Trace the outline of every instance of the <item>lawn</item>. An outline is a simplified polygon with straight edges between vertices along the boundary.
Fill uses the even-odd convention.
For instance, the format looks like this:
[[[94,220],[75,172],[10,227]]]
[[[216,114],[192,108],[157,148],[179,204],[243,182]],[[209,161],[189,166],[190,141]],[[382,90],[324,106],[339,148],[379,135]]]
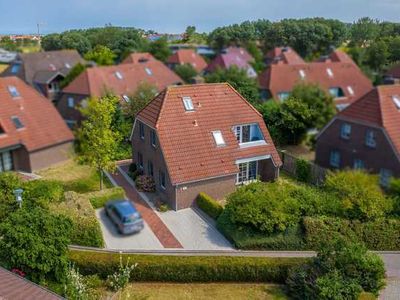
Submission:
[[[184,284],[162,283],[134,283],[124,290],[120,299],[146,299],[150,300],[165,299],[171,299],[182,300],[190,299],[194,300],[219,299],[229,300],[250,299],[287,299],[280,286],[276,285],[245,283],[218,283],[196,284]]]

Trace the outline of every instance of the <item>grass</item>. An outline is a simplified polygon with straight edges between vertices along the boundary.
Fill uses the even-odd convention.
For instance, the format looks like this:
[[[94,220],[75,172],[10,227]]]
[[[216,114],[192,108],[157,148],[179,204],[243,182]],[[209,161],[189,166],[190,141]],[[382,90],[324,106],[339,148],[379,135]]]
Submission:
[[[231,300],[248,299],[274,299],[278,300],[287,299],[286,295],[284,294],[281,286],[275,285],[244,283],[218,283],[196,284],[183,284],[161,283],[132,283],[122,293],[120,299],[146,299],[150,300],[165,299],[187,300],[188,299],[196,300],[217,299]]]

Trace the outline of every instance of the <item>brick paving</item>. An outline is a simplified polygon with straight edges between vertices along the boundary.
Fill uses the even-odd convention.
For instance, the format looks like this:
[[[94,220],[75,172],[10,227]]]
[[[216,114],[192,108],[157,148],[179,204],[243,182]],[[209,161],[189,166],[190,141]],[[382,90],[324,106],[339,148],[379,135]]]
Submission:
[[[133,202],[145,221],[149,226],[161,243],[164,248],[183,248],[179,241],[175,237],[172,233],[153,210],[148,204],[143,201],[137,192],[122,175],[118,169],[115,174],[110,174],[116,183],[124,189],[127,197]]]

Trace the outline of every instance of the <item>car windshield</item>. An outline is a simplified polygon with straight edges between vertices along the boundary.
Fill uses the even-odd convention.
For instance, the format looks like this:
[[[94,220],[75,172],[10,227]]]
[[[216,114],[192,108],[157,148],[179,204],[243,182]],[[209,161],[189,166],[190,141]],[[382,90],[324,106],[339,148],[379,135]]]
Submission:
[[[132,223],[138,220],[140,217],[139,213],[134,213],[134,214],[124,217],[123,222],[124,224],[131,223]]]

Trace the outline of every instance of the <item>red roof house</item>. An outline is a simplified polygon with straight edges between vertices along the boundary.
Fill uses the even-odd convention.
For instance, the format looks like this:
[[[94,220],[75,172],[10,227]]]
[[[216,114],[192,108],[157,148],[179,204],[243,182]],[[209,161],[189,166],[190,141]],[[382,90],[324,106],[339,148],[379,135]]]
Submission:
[[[127,56],[123,61],[122,63],[124,64],[128,63],[145,63],[149,61],[156,60],[153,55],[147,52],[135,52],[137,53],[132,53]]]
[[[192,49],[179,49],[172,55],[168,58],[167,63],[173,70],[177,65],[189,64],[192,65],[195,70],[199,73],[203,71],[207,66],[207,64],[205,60],[198,54]]]
[[[234,190],[236,185],[252,181],[259,177],[263,180],[274,180],[278,175],[281,161],[260,113],[228,84],[200,84],[169,87],[162,92],[138,114],[132,133],[133,157],[135,163],[148,175],[153,176],[162,199],[175,209],[185,208],[192,205],[199,192],[204,192],[216,198],[222,198]]]
[[[265,55],[267,65],[270,65],[271,63],[280,64],[287,64],[294,65],[299,64],[303,64],[306,62],[301,58],[302,57],[296,53],[291,47],[275,47],[267,53],[266,57]]]
[[[372,90],[341,112],[322,130],[317,139],[316,158],[316,162],[325,167],[334,168],[361,168],[371,172],[380,174],[382,184],[387,184],[390,176],[400,177],[400,85],[389,85],[385,86],[380,86]]]
[[[16,77],[5,77],[0,79],[0,117],[0,171],[15,170],[19,170],[29,172],[48,167],[53,164],[69,158],[74,137],[62,119],[52,103],[48,101],[34,89]]]

